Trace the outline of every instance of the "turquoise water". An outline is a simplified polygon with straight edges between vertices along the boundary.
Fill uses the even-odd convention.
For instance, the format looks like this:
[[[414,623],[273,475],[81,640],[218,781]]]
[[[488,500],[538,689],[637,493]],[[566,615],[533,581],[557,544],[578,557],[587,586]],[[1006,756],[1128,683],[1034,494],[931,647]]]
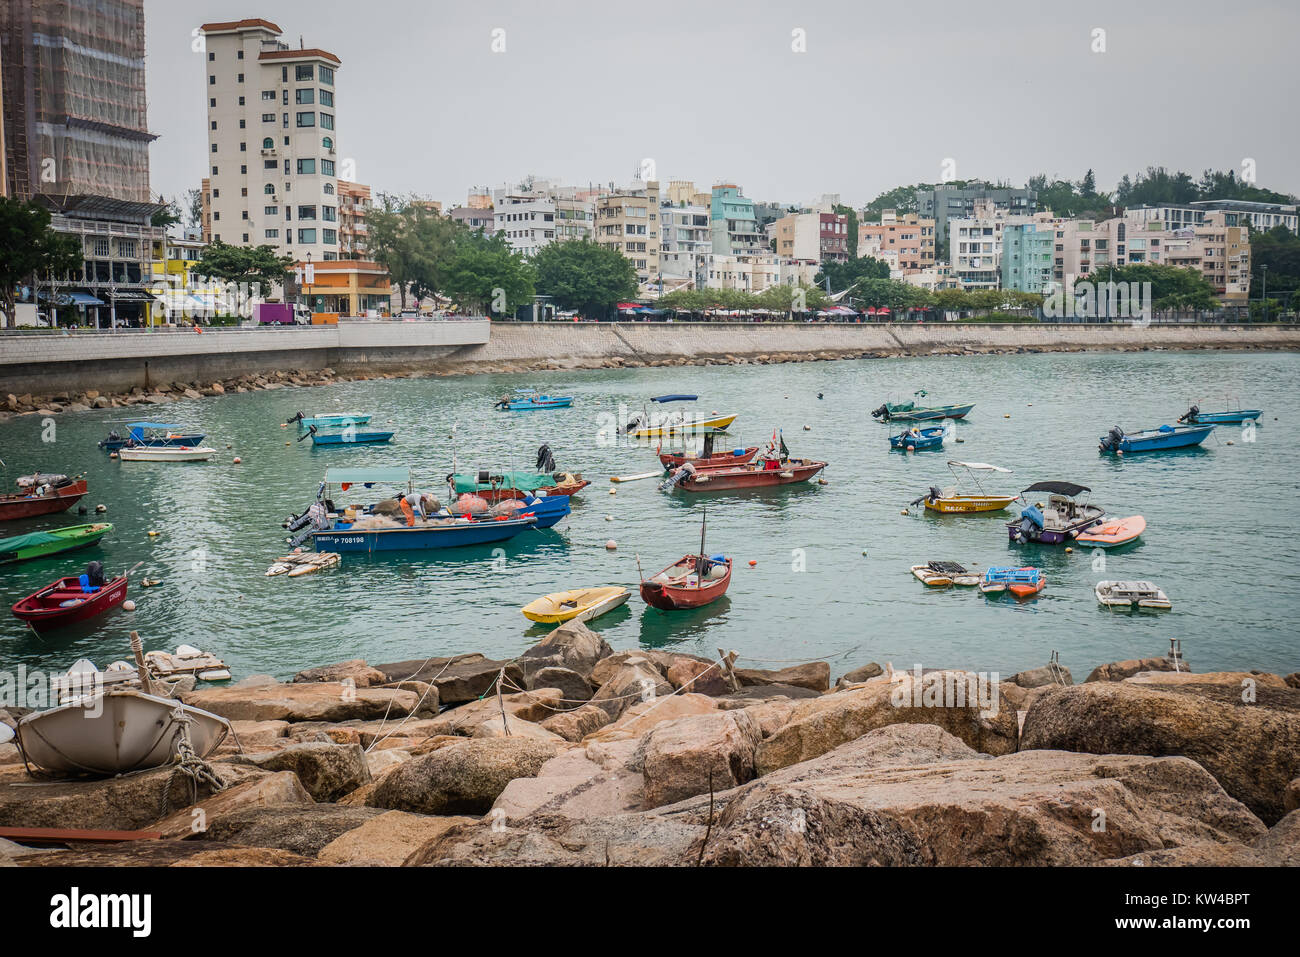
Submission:
[[[737,560],[727,597],[695,612],[665,614],[638,599],[594,623],[615,648],[672,646],[703,655],[734,648],[750,667],[828,658],[836,674],[870,661],[1011,672],[1045,663],[1054,649],[1080,679],[1099,662],[1164,653],[1176,637],[1194,668],[1295,671],[1300,560],[1295,508],[1300,461],[1294,414],[1300,357],[1294,354],[1145,353],[960,357],[383,380],[183,401],[136,415],[119,410],[59,416],[51,444],[35,415],[0,424],[0,456],[8,465],[5,484],[36,468],[87,474],[91,513],[6,524],[5,535],[94,520],[94,504],[104,503],[115,529],[98,548],[0,569],[0,596],[8,604],[97,558],[113,573],[144,562],[131,578],[135,612],[118,610],[96,623],[38,639],[7,613],[0,620],[0,665],[61,669],[83,655],[103,665],[129,655],[127,632],[138,628],[148,649],[192,644],[223,655],[238,676],[264,671],[285,678],[300,668],[358,656],[377,662],[470,651],[511,658],[544,632],[521,617],[519,606],[551,590],[638,582],[637,554],[648,576],[698,547],[701,509],[708,507],[708,550]],[[409,465],[442,500],[454,450],[461,468],[531,468],[538,444],[549,443],[560,467],[593,479],[564,525],[497,545],[375,559],[347,554],[340,567],[296,580],[263,576],[284,547],[280,521],[309,504],[327,465]],[[739,412],[725,445],[759,444],[781,427],[793,455],[828,460],[827,484],[691,497],[660,493],[654,480],[611,486],[608,476],[656,469],[653,447],[630,448],[611,441],[614,418],[665,392],[699,393],[694,412]],[[1004,513],[947,517],[899,511],[931,485],[953,484],[944,462],[951,457],[1013,468],[984,487],[1009,493],[1050,478],[1085,484],[1111,515],[1144,514],[1149,526],[1141,544],[1108,556],[1104,574],[1087,551],[1008,546]],[[1202,449],[1116,459],[1097,454],[1096,439],[1114,423],[1130,430],[1174,421],[1195,397],[1206,412],[1223,406],[1225,395],[1266,412],[1251,442],[1238,426],[1221,426]],[[198,424],[221,454],[205,465],[112,462],[95,445],[112,424],[140,417]],[[869,410],[919,388],[937,402],[976,402],[943,452],[894,454]],[[974,564],[1038,564],[1050,583],[1036,600],[991,602],[970,589],[930,591],[911,577],[908,566],[935,558]],[[298,412],[367,411],[399,430],[393,445],[318,451],[278,424]],[[1119,614],[1098,608],[1091,587],[1100,578],[1155,580],[1175,602],[1168,614]],[[569,410],[505,413],[490,408],[503,393],[525,386],[578,397]],[[166,580],[160,588],[139,589],[145,575]]]

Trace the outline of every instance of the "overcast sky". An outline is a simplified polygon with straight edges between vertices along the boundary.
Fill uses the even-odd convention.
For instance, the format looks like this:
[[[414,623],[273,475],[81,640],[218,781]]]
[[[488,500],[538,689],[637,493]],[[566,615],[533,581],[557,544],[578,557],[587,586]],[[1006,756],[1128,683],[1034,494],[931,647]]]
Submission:
[[[945,159],[954,160],[956,178],[1007,179],[1020,186],[1035,172],[1076,180],[1091,166],[1102,190],[1152,164],[1199,174],[1206,168],[1237,169],[1253,158],[1259,185],[1300,194],[1300,124],[1296,120],[1300,4],[1293,0],[1103,0],[1066,6],[1033,0],[899,2],[734,0],[525,0],[146,0],[150,128],[160,136],[152,149],[152,188],[169,198],[199,184],[207,158],[205,57],[191,49],[193,29],[205,22],[261,17],[279,24],[290,44],[323,47],[343,60],[337,78],[338,156],[355,159],[358,180],[379,191],[423,194],[455,206],[473,185],[495,185],[533,173],[573,183],[628,183],[645,159],[653,159],[659,180],[732,181],[755,199],[799,204],[831,192],[859,207],[892,186],[940,180]],[[493,31],[504,30],[505,52],[493,53]],[[1105,52],[1093,52],[1095,29],[1104,30]],[[793,51],[800,29],[807,52]]]

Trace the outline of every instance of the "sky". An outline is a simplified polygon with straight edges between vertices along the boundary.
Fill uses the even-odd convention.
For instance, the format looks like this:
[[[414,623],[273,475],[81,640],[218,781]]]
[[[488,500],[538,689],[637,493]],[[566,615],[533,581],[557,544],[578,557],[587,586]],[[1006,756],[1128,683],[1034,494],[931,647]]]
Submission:
[[[336,77],[339,157],[355,162],[356,179],[379,192],[420,195],[458,206],[473,186],[495,186],[534,174],[573,184],[630,182],[648,159],[660,181],[734,182],[755,200],[803,204],[832,192],[858,208],[894,186],[952,178],[1024,181],[1036,173],[1078,181],[1092,167],[1101,190],[1152,165],[1185,170],[1236,169],[1253,160],[1258,185],[1300,195],[1300,125],[1295,121],[1300,5],[1293,0],[1106,0],[1066,5],[1020,0],[872,4],[861,0],[527,0],[146,0],[146,28],[153,190],[170,199],[200,185],[207,158],[205,56],[192,48],[200,23],[260,17],[280,25],[286,42],[327,49],[343,61]]]

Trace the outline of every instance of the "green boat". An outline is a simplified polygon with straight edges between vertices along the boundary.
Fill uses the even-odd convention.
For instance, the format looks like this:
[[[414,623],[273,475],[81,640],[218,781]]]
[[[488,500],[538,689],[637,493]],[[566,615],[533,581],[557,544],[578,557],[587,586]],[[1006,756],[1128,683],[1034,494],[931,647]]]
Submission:
[[[35,559],[95,544],[114,527],[109,523],[96,523],[66,527],[51,531],[36,532],[0,540],[0,565]]]
[[[962,405],[928,406],[914,401],[905,403],[886,403],[871,413],[874,418],[883,421],[927,421],[947,418],[960,419],[967,415],[973,408],[973,404]],[[923,389],[914,394],[914,399],[923,399],[928,395]]]

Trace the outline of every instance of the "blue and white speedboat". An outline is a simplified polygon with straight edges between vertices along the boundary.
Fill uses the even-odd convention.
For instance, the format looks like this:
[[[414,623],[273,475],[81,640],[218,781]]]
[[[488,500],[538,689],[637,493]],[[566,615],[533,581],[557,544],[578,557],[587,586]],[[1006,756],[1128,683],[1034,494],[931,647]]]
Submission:
[[[113,430],[107,438],[99,442],[100,447],[109,451],[118,451],[129,444],[135,447],[166,447],[183,446],[196,447],[202,444],[206,434],[192,430],[187,431],[185,427],[180,425],[148,422],[136,422],[127,424],[128,431],[125,437]]]
[[[515,397],[506,396],[496,402],[495,407],[502,410],[517,411],[564,408],[570,407],[575,399],[571,396],[560,396],[538,395],[531,389],[516,390]]]
[[[944,427],[935,427],[919,429],[914,427],[889,438],[891,449],[912,451],[935,450],[942,448],[945,432]]]
[[[1099,439],[1099,450],[1103,453],[1131,453],[1166,450],[1200,445],[1216,426],[1212,424],[1180,426],[1163,425],[1158,428],[1129,433],[1116,426]]]
[[[1202,412],[1197,405],[1192,405],[1187,413],[1179,418],[1177,422],[1197,425],[1212,424],[1236,424],[1252,420],[1256,420],[1262,415],[1262,411],[1257,409],[1216,412]]]

